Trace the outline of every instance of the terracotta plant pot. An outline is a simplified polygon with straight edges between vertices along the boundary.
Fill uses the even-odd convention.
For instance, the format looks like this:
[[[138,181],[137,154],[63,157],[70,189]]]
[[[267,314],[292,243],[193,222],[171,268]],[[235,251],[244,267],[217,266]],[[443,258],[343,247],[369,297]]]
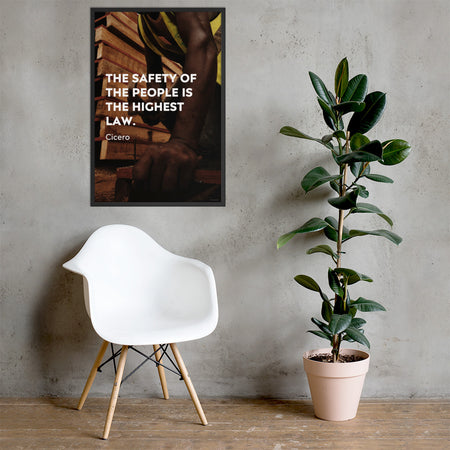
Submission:
[[[307,351],[303,356],[303,362],[305,371],[307,375],[315,414],[318,418],[331,421],[343,421],[351,419],[356,416],[365,376],[368,370],[370,357],[368,353],[362,351],[351,349],[341,349],[341,354],[348,354],[360,356],[366,359],[357,362],[341,363],[329,363],[310,360],[309,357],[315,354],[322,353],[331,353],[331,348]]]

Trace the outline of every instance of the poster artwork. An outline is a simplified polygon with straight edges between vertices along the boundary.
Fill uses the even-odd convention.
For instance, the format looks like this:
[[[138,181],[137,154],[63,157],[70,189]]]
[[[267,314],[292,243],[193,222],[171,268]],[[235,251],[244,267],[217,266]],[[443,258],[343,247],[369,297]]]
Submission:
[[[224,146],[224,9],[110,9],[91,8],[92,41],[92,165],[91,204],[95,206],[136,205],[225,205]]]

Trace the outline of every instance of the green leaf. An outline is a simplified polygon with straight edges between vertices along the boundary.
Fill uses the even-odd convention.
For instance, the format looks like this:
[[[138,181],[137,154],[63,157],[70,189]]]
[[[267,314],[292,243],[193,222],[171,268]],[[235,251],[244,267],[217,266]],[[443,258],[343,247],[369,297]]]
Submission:
[[[355,177],[359,177],[363,168],[365,163],[361,162],[354,162],[349,164],[351,172]],[[366,166],[369,167],[369,166],[370,165]]]
[[[337,219],[332,216],[328,216],[324,219],[325,221],[325,222],[336,230],[338,229],[338,224]]]
[[[358,184],[356,185],[355,185],[358,190],[358,195],[363,198],[368,198],[369,196],[369,191],[363,186]]]
[[[292,127],[288,126],[285,126],[280,129],[280,133],[284,135],[303,139],[310,140],[317,142],[323,145],[329,149],[332,149],[333,147],[331,143],[324,142],[323,140],[316,138],[314,138]]]
[[[332,96],[330,96],[329,92],[322,80],[315,74],[313,72],[309,72],[309,75],[314,88],[314,89],[319,97],[320,98],[326,103],[331,106],[333,104],[333,100]]]
[[[370,165],[370,161],[369,164],[360,161],[356,162],[350,163],[350,168],[352,173],[355,177],[359,177],[363,175],[369,174],[371,170]]]
[[[303,224],[301,227],[294,231],[294,233],[305,233],[319,231],[324,228],[329,224],[323,220],[319,218],[312,218]]]
[[[306,193],[316,188],[321,185],[326,183],[330,181],[334,181],[342,177],[339,175],[330,175],[327,170],[322,167],[316,167],[306,174],[301,183],[301,185],[305,192]]]
[[[328,335],[331,335],[331,333],[327,324],[313,317],[311,320],[315,325],[319,327],[322,331]]]
[[[396,234],[388,230],[384,230],[382,229],[380,230],[373,230],[369,231],[359,230],[350,230],[349,233],[350,238],[361,236],[371,235],[384,237],[389,240],[398,245],[402,242],[402,238]]]
[[[311,333],[317,336],[325,339],[330,340],[332,339],[332,335],[330,334],[326,334],[325,332],[317,330],[308,330],[307,332]]]
[[[329,302],[329,301],[328,297],[324,294],[322,290],[320,290],[319,293],[323,301],[328,302]]]
[[[333,137],[339,138],[342,139],[346,139],[346,136],[344,131],[340,130],[333,132]]]
[[[314,247],[310,249],[305,253],[309,254],[318,253],[322,253],[326,254],[330,256],[334,259],[337,259],[337,254],[332,250],[330,246],[323,244],[324,245],[319,245]]]
[[[330,183],[330,187],[337,193],[339,194],[340,190],[338,183],[334,182],[336,181],[331,181]]]
[[[377,174],[366,174],[368,175],[363,175],[370,180],[377,182],[388,183],[393,183],[394,181],[390,178],[383,175]]]
[[[370,139],[364,135],[360,133],[355,133],[351,138],[350,142],[350,146],[352,151],[355,151],[359,149],[370,142]]]
[[[329,285],[333,292],[343,298],[344,292],[342,288],[338,277],[336,273],[331,267],[328,271],[328,279]]]
[[[356,208],[355,208],[351,211],[352,215],[354,213],[372,213],[376,214],[385,220],[389,225],[393,226],[393,221],[386,215],[377,207],[374,205],[367,203],[363,203],[361,202],[356,204]]]
[[[347,328],[350,324],[352,320],[352,316],[347,314],[339,315],[341,314],[333,314],[331,318],[331,320],[329,324],[329,328],[332,334],[338,334],[346,330]]]
[[[366,95],[367,91],[367,75],[359,74],[352,78],[349,82],[346,90],[342,98],[342,102],[353,101],[363,101]]]
[[[345,284],[351,285],[359,281],[363,281],[372,282],[373,280],[368,276],[364,274],[360,273],[357,272],[352,269],[344,268],[335,268],[334,271],[337,275],[342,275],[345,279],[346,280]]]
[[[365,323],[366,325],[366,320],[365,320],[361,318],[353,318],[350,325],[353,328],[357,328],[355,329],[361,328]]]
[[[351,306],[362,312],[382,311],[386,311],[386,309],[379,303],[372,300],[369,300],[362,297],[360,297],[356,300],[351,302]]]
[[[305,233],[319,231],[323,229],[328,226],[328,223],[323,220],[319,218],[313,218],[309,220],[299,228],[283,235],[278,239],[277,244],[278,249],[285,245],[285,244],[297,234],[301,233]]]
[[[350,153],[335,157],[339,164],[347,163],[362,162],[366,162],[377,161],[381,159],[383,154],[383,149],[381,144],[377,139],[366,144],[359,148],[359,150],[350,152]]]
[[[371,129],[380,119],[383,113],[386,102],[386,94],[376,91],[367,95],[364,100],[365,105],[366,105],[363,111],[354,113],[348,125],[348,130],[352,135],[356,133],[365,133]]]
[[[336,157],[338,164],[350,164],[356,162],[368,162],[379,161],[381,158],[371,153],[360,151],[356,151]]]
[[[327,322],[330,322],[331,316],[332,318],[332,312],[333,314],[332,308],[329,302],[325,301],[323,301],[322,304],[321,314],[323,319]]]
[[[323,114],[323,116],[324,120],[328,127],[334,131],[338,130],[335,124],[333,118],[324,111]]]
[[[341,98],[344,94],[348,85],[348,63],[347,58],[343,58],[340,62],[337,67],[335,75],[335,87],[336,97]]]
[[[329,216],[325,218],[325,220],[328,224],[328,226],[324,229],[324,233],[327,238],[334,242],[337,242],[338,238],[338,234],[337,230],[338,228],[338,224],[335,218],[331,216]],[[349,234],[349,230],[344,226],[343,230],[342,241],[343,242],[344,242],[350,238]]]
[[[298,275],[294,277],[295,281],[304,287],[311,290],[316,292],[320,292],[321,290],[318,284],[310,277],[306,275]]]
[[[343,196],[339,197],[330,199],[328,201],[329,204],[336,208],[343,210],[351,209],[356,207],[356,201],[358,197],[358,191],[356,190],[352,190],[348,192]]]
[[[382,145],[383,149],[382,160],[379,162],[384,165],[395,165],[401,163],[409,155],[411,148],[408,142],[400,139],[393,139],[395,140],[385,141]]]
[[[331,106],[326,102],[319,97],[317,99],[321,108],[326,115],[327,115],[332,119],[333,123],[336,122],[336,116]]]
[[[363,333],[359,330],[355,328],[351,327],[350,327],[346,329],[346,333],[351,339],[364,345],[369,348],[370,348],[370,344],[368,340]]]
[[[363,110],[365,106],[365,102],[357,102],[352,101],[348,102],[343,102],[333,106],[332,109],[337,112],[341,113],[342,115],[346,114],[350,112],[358,112]]]
[[[330,240],[334,242],[337,242],[338,240],[338,233],[336,230],[331,227],[328,227],[324,229],[324,233],[326,237]]]

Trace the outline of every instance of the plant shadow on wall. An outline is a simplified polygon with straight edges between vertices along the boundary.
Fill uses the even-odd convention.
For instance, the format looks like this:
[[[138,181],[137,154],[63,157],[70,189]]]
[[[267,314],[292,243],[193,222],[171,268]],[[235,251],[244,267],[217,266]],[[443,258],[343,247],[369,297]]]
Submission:
[[[345,57],[339,64],[335,73],[335,94],[331,93],[316,74],[308,72],[325,122],[331,132],[321,138],[312,137],[290,126],[282,127],[280,132],[285,135],[316,142],[325,150],[337,166],[336,173],[331,174],[322,166],[313,168],[303,178],[301,185],[306,194],[320,186],[328,184],[333,197],[327,199],[328,203],[336,212],[336,217],[331,215],[324,218],[313,217],[298,228],[281,236],[276,243],[279,249],[298,234],[321,232],[329,240],[336,244],[335,249],[326,243],[307,249],[307,254],[323,254],[330,258],[332,267],[328,268],[328,284],[332,293],[331,298],[311,276],[302,274],[295,276],[295,281],[304,287],[317,293],[320,301],[320,319],[313,317],[312,322],[317,328],[309,332],[329,342],[331,346],[331,354],[311,355],[303,357],[310,384],[316,415],[331,420],[345,420],[352,417],[353,412],[346,413],[344,418],[319,412],[315,402],[310,376],[313,371],[316,376],[327,366],[335,366],[342,376],[343,365],[326,363],[350,362],[347,366],[368,359],[361,376],[367,371],[369,355],[363,352],[351,354],[341,348],[342,341],[355,342],[369,348],[370,344],[364,332],[365,319],[356,316],[359,312],[386,311],[379,302],[362,297],[351,298],[350,291],[353,284],[360,282],[372,282],[371,277],[348,267],[343,267],[342,260],[345,255],[344,244],[351,239],[364,236],[382,237],[398,245],[403,239],[389,229],[383,228],[372,230],[350,229],[345,226],[345,221],[356,214],[374,214],[391,228],[394,222],[378,206],[368,202],[370,183],[393,183],[392,179],[384,175],[372,172],[372,165],[393,166],[405,160],[410,151],[409,143],[401,139],[389,139],[383,142],[372,140],[366,135],[378,122],[382,116],[386,102],[386,94],[378,91],[367,93],[368,80],[366,75],[361,74],[349,79],[348,61]],[[345,126],[344,117],[351,113],[350,119]],[[337,397],[336,389],[332,387],[333,395]],[[322,372],[319,377],[327,378]],[[320,369],[317,363],[323,363]]]

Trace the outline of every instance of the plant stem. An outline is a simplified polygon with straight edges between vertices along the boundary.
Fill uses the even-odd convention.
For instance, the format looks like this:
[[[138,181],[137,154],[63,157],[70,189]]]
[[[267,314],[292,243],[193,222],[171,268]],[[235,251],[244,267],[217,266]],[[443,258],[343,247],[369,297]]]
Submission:
[[[337,252],[338,258],[336,264],[337,268],[341,267],[342,240],[343,231],[344,223],[344,210],[339,210],[338,229]],[[340,170],[342,177],[340,180],[340,197],[344,196],[346,192],[347,165],[348,164],[344,164]],[[349,153],[350,136],[347,131],[347,137],[345,145],[345,153]]]
[[[344,210],[339,209],[338,228],[337,251],[336,269],[341,267],[342,244],[342,240],[344,225],[344,218],[345,220]],[[335,334],[333,337],[333,347],[332,351],[333,357],[333,362],[337,362],[339,357],[340,346],[341,342],[341,338],[340,334]],[[340,170],[342,177],[340,180],[340,197],[344,196],[346,192],[347,164],[344,164]],[[342,301],[342,307],[336,309],[341,311],[345,311],[346,301],[346,290],[344,294],[344,299],[340,299],[336,293],[335,300],[335,307],[338,302]],[[348,131],[347,133],[345,145],[345,153],[349,153],[350,135]]]
[[[333,363],[334,363],[338,362],[339,356],[340,345],[341,341],[340,336],[339,334],[335,334],[333,337],[333,349],[332,347]]]

